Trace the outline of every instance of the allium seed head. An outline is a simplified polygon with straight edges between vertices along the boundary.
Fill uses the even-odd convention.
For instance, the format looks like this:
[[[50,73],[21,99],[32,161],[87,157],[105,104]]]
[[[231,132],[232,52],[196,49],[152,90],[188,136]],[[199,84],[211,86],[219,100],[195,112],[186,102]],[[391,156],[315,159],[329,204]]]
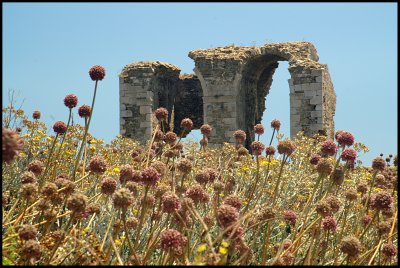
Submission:
[[[337,223],[334,217],[330,216],[328,216],[323,219],[321,224],[324,231],[336,232],[337,224]]]
[[[384,171],[385,167],[386,167],[386,163],[384,159],[380,157],[376,157],[378,158],[373,159],[372,164],[372,168],[375,170]]]
[[[89,71],[90,78],[94,81],[101,80],[105,77],[106,73],[106,72],[105,68],[99,65],[95,65],[91,67]]]
[[[335,155],[338,149],[336,145],[333,141],[328,139],[328,140],[323,141],[321,145],[321,149],[322,154],[329,156],[331,156]]]
[[[166,108],[162,107],[159,108],[155,110],[155,113],[154,111],[156,117],[158,121],[167,121],[168,117],[168,110]]]
[[[85,212],[86,207],[88,200],[87,202],[87,198],[85,195],[78,193],[73,193],[67,200],[67,208],[74,212],[75,213],[81,213]]]
[[[236,130],[234,133],[234,137],[238,143],[243,143],[246,139],[246,133],[242,130]]]
[[[18,133],[10,129],[2,127],[2,162],[9,163],[11,163],[18,154],[22,149],[23,145],[23,141],[21,137],[19,137]]]
[[[41,112],[39,111],[34,111],[32,115],[33,119],[38,119],[36,120],[40,119],[41,115]]]
[[[132,194],[130,190],[126,188],[120,188],[112,195],[114,206],[117,209],[127,209],[134,201],[133,195]]]
[[[165,251],[168,251],[173,254],[178,255],[182,255],[183,253],[183,249],[187,242],[187,240],[179,231],[172,229],[166,229],[168,230],[164,230],[161,234],[160,241],[161,249]]]
[[[41,253],[41,247],[39,243],[35,240],[31,239],[32,240],[27,240],[22,246],[20,249],[20,255],[23,260],[28,260],[33,259],[31,258],[37,259],[40,257]]]
[[[271,128],[275,129],[275,130],[279,131],[281,124],[279,120],[277,119],[273,119],[271,122]]]
[[[83,117],[87,118],[90,117],[91,111],[91,107],[89,105],[83,104],[85,105],[80,106],[78,110],[78,114],[81,118]]]
[[[223,202],[223,204],[229,205],[235,208],[239,211],[242,205],[242,202],[239,196],[233,194],[226,197],[225,198]]]
[[[37,176],[41,174],[43,170],[44,165],[42,161],[38,160],[33,160],[33,161],[29,163],[28,167],[28,171],[32,172]]]
[[[316,169],[318,173],[324,176],[325,176],[329,175],[332,171],[333,170],[333,166],[330,161],[326,158],[321,158],[318,162],[316,166]]]
[[[251,145],[252,153],[257,156],[261,155],[265,148],[264,144],[259,141],[253,141]]]
[[[354,162],[355,161],[357,156],[357,152],[354,149],[350,148],[346,148],[341,154],[341,159],[344,161],[350,161]]]
[[[280,154],[287,154],[285,155],[289,156],[295,151],[296,147],[295,143],[292,141],[288,139],[284,140],[279,142],[277,147],[279,155]]]
[[[38,233],[36,228],[33,226],[29,224],[26,224],[22,226],[21,227],[18,231],[18,233],[19,237],[23,240],[27,240],[34,239],[36,238]]]
[[[67,126],[64,122],[60,121],[58,121],[53,125],[53,129],[55,133],[60,134],[64,134],[67,130]]]
[[[21,178],[20,176],[21,182],[22,184],[31,183],[36,183],[36,177],[34,173],[29,171],[25,171],[27,172],[22,173]]]
[[[182,159],[181,161],[177,163],[176,167],[178,170],[184,174],[188,174],[191,171],[192,167],[192,162],[186,159]]]
[[[294,211],[290,210],[286,210],[285,212],[284,210],[284,214],[283,217],[286,222],[292,225],[295,225],[297,220],[297,215]]]
[[[117,181],[114,179],[110,177],[104,177],[101,184],[101,192],[106,195],[112,195],[115,191],[117,187]]]
[[[192,129],[193,125],[193,121],[189,118],[184,118],[181,122],[181,128],[183,128],[185,130],[190,131]]]
[[[225,228],[234,223],[238,220],[239,214],[237,209],[229,205],[224,204],[219,207],[217,211],[217,219],[218,225],[224,228]]]
[[[205,136],[207,137],[211,135],[212,130],[211,126],[207,124],[203,124],[200,128],[201,133]]]
[[[66,95],[64,99],[64,105],[69,108],[71,109],[77,106],[78,102],[78,100],[77,96],[73,94],[68,94],[70,95]]]
[[[133,173],[134,170],[132,166],[128,164],[127,164],[120,166],[120,183],[123,184],[132,179]]]
[[[265,152],[266,150],[266,155],[269,156],[273,156],[276,152],[276,151],[275,147],[271,145],[271,146],[266,147]]]
[[[321,155],[317,154],[315,154],[310,158],[310,162],[312,165],[316,165],[321,158]]]
[[[162,207],[164,212],[168,213],[172,213],[181,208],[181,203],[178,196],[174,193],[171,191],[167,191],[169,192],[165,192],[162,197]]]
[[[371,208],[379,210],[390,209],[393,205],[393,197],[388,192],[384,191],[381,191],[377,193],[373,195],[372,195],[370,204]]]
[[[155,186],[158,181],[159,181],[161,176],[159,172],[154,168],[152,167],[148,167],[148,168],[143,170],[141,175],[141,182],[145,185]]]
[[[351,257],[356,257],[361,252],[361,248],[362,246],[359,240],[355,236],[351,235],[343,238],[340,245],[340,250],[345,254],[346,254]]]
[[[203,188],[201,185],[195,185],[188,189],[187,190],[185,194],[186,196],[187,197],[191,199],[196,203],[204,203],[208,202],[210,198],[208,194]]]
[[[102,156],[94,156],[90,161],[89,166],[89,170],[95,173],[103,173],[106,171],[107,167],[107,163]]]
[[[172,146],[173,145],[174,145],[177,139],[177,137],[176,133],[170,131],[166,133],[165,136],[165,142]]]
[[[335,139],[338,141],[339,145],[349,146],[353,145],[354,141],[354,137],[352,134],[352,133],[345,131],[341,130],[343,131],[337,131],[335,135]]]
[[[397,247],[390,242],[388,243],[384,243],[382,246],[382,254],[389,258],[394,257],[397,255]]]
[[[259,135],[262,135],[264,132],[264,128],[262,124],[258,124],[254,126],[254,132]]]

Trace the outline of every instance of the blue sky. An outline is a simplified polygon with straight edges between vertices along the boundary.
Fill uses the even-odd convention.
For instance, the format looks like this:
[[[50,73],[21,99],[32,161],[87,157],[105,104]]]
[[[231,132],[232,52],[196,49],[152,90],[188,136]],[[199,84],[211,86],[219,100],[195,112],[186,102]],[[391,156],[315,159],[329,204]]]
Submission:
[[[397,154],[397,106],[397,3],[182,3],[3,3],[3,103],[3,107],[7,105],[7,89],[13,89],[19,92],[20,100],[24,99],[23,109],[29,114],[39,109],[44,120],[50,128],[57,120],[68,121],[68,110],[63,104],[64,96],[72,93],[78,96],[80,104],[91,104],[94,84],[88,76],[88,69],[95,64],[103,65],[107,71],[106,77],[99,85],[91,131],[95,137],[109,141],[119,133],[119,93],[118,74],[127,63],[144,60],[157,60],[169,62],[181,68],[181,73],[193,73],[194,63],[187,55],[190,50],[235,44],[245,46],[260,45],[273,42],[310,41],[316,46],[321,63],[328,64],[337,99],[335,122],[336,128],[351,131],[357,140],[370,147],[370,152],[360,158],[367,166],[380,152]],[[278,118],[282,123],[281,132],[288,136],[290,127],[289,90],[287,81],[290,77],[287,62],[282,62],[275,73],[262,122],[267,129],[262,141],[269,142],[271,132],[269,127],[271,119]],[[197,130],[188,136],[198,140]],[[75,122],[83,123],[76,114]]]

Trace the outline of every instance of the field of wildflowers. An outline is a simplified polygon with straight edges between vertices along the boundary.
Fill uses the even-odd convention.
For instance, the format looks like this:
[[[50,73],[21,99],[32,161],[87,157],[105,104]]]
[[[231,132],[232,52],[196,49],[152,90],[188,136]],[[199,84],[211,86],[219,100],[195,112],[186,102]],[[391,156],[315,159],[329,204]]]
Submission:
[[[94,110],[97,87],[105,76],[105,69],[97,64],[88,73],[95,84],[92,105],[82,105],[77,110],[83,124],[72,124],[71,117],[78,104],[78,97],[71,94],[63,99],[70,117],[67,123],[59,121],[53,125],[54,135],[48,135],[46,125],[40,121],[41,113],[35,110],[31,118],[12,105],[3,108],[2,145],[2,265],[397,265],[398,220],[397,155],[377,156],[369,167],[357,163],[357,156],[369,149],[346,131],[337,131],[334,140],[321,135],[306,137],[299,133],[293,140],[285,139],[280,132],[280,120],[273,120],[269,129],[259,124],[255,126],[256,140],[251,144],[250,153],[243,145],[247,134],[240,129],[235,132],[236,145],[227,144],[219,148],[210,148],[207,141],[213,127],[205,124],[200,128],[203,136],[199,144],[192,142],[181,143],[181,137],[172,131],[166,131],[168,111],[162,108],[155,110],[153,137],[145,145],[118,135],[109,145],[89,134],[89,129]],[[259,136],[271,133],[270,144],[265,145],[258,141]],[[184,131],[190,131],[193,125],[190,119],[184,119],[181,124]]]

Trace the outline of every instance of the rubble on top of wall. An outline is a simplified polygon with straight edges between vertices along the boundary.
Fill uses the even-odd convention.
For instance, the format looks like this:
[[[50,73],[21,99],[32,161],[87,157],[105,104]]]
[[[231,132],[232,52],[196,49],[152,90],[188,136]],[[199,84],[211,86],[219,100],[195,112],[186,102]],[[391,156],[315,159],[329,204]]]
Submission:
[[[180,73],[180,69],[176,66],[172,64],[164,62],[158,61],[139,61],[141,62],[136,62],[128,64],[124,67],[119,76],[120,77],[126,77],[131,70],[140,69],[149,69],[150,71],[157,72],[170,72],[179,74]]]

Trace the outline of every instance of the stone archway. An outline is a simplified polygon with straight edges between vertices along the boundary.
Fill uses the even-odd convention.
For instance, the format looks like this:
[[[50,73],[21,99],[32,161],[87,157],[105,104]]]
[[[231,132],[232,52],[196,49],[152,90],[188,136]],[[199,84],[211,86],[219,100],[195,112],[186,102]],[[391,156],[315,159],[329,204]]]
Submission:
[[[289,79],[290,97],[290,133],[291,137],[301,130],[308,136],[321,131],[333,139],[334,129],[333,117],[335,113],[336,97],[330,77],[327,65],[318,63],[318,56],[315,48],[310,42],[288,42],[284,43],[267,44],[260,47],[241,47],[233,45],[219,48],[194,50],[189,53],[189,57],[195,61],[194,75],[179,75],[179,68],[171,64],[159,62],[139,62],[126,65],[120,75],[120,131],[123,135],[142,141],[148,140],[151,134],[152,120],[152,112],[159,107],[166,107],[170,112],[169,121],[171,121],[172,108],[174,107],[174,131],[179,133],[179,123],[182,118],[189,117],[194,121],[194,129],[198,128],[204,123],[210,124],[213,128],[209,141],[210,145],[220,145],[226,142],[235,143],[233,133],[238,129],[246,130],[248,139],[246,142],[247,148],[254,139],[253,126],[261,122],[261,118],[265,108],[265,98],[268,93],[272,82],[272,78],[279,61],[288,61],[291,78]]]
[[[195,62],[195,72],[199,78],[203,90],[204,122],[215,127],[209,143],[216,144],[221,144],[226,141],[234,142],[233,132],[238,129],[246,131],[248,137],[247,146],[254,139],[253,126],[261,121],[261,117],[264,110],[265,98],[271,85],[273,74],[278,65],[278,61],[288,61],[291,76],[289,80],[290,96],[290,134],[292,138],[297,132],[302,131],[308,136],[318,132],[326,133],[329,137],[333,137],[334,129],[333,117],[335,112],[336,98],[328,70],[327,65],[318,63],[318,56],[315,48],[310,42],[289,42],[285,43],[267,44],[260,47],[244,47],[230,46],[219,48],[192,51],[188,54]]]

